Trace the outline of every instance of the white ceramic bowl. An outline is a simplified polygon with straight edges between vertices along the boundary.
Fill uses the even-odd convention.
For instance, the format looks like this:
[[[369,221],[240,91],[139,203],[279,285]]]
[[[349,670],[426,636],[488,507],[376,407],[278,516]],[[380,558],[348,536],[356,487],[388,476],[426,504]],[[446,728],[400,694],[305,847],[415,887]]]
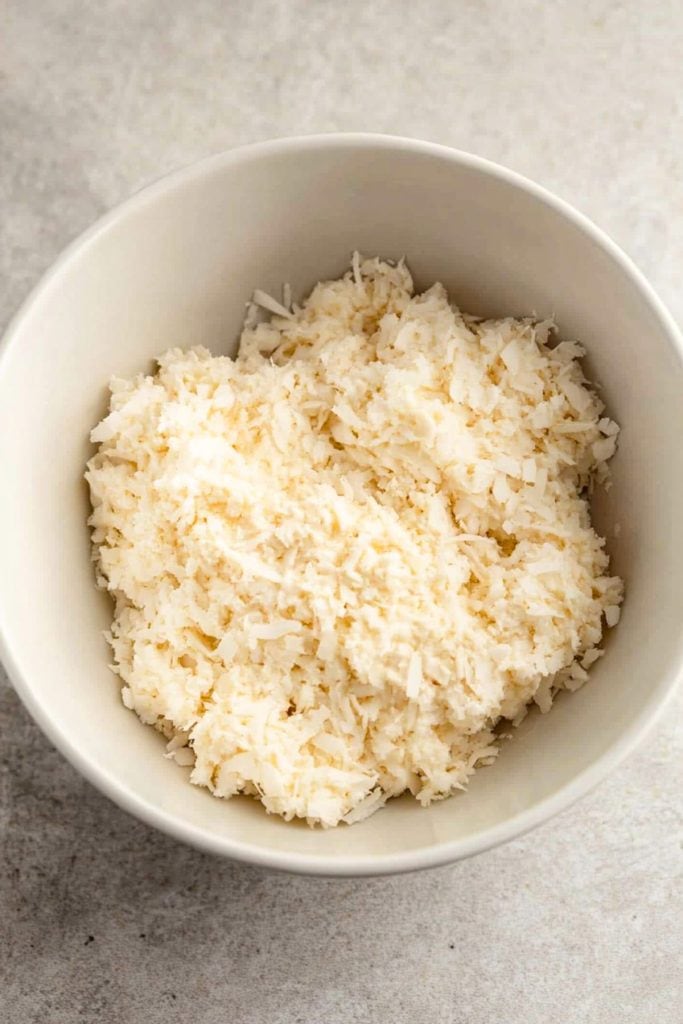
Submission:
[[[0,363],[0,464],[4,483],[0,513],[0,627],[3,660],[22,700],[46,734],[82,773],[123,808],[184,841],[223,855],[277,868],[320,874],[374,874],[437,865],[487,849],[547,819],[592,787],[632,748],[665,700],[681,667],[681,612],[683,493],[683,346],[674,324],[643,278],[616,246],[581,215],[528,180],[478,158],[429,144],[381,136],[335,135],[278,141],[229,152],[164,178],[112,211],[67,250],[24,305],[7,334]],[[424,809],[405,797],[361,825],[322,831],[280,821],[246,798],[223,802],[188,784],[186,770],[163,758],[162,739],[122,706],[102,635],[110,620],[110,601],[95,589],[90,559],[84,465],[91,450],[87,433],[105,411],[107,379],[150,368],[152,357],[171,345],[203,344],[216,352],[233,352],[245,305],[254,286],[276,290],[287,280],[299,297],[319,279],[342,273],[354,247],[369,255],[406,256],[420,286],[440,280],[467,311],[488,314],[554,313],[564,336],[580,338],[589,348],[589,373],[602,383],[609,411],[623,427],[612,489],[595,510],[598,527],[609,532],[618,520],[621,535],[609,537],[614,569],[628,581],[622,620],[583,690],[560,698],[548,716],[532,714],[492,766],[479,771],[466,793]]]

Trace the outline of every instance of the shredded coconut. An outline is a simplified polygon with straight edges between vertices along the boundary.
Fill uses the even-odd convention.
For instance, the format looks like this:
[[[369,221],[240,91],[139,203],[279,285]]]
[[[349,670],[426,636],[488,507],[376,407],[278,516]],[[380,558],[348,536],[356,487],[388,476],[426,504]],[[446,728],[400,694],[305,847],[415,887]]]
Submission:
[[[619,431],[582,375],[579,344],[555,341],[552,323],[523,319],[482,320],[459,313],[439,283],[416,296],[407,266],[356,256],[343,279],[318,284],[301,307],[255,292],[254,303],[273,315],[260,323],[250,310],[236,359],[213,357],[205,349],[171,350],[159,359],[156,375],[112,380],[110,413],[90,435],[100,448],[87,467],[98,580],[116,602],[110,638],[124,703],[169,738],[168,755],[192,768],[191,781],[224,798],[243,792],[259,798],[270,812],[328,826],[359,821],[405,790],[425,804],[463,788],[478,765],[490,763],[497,751],[496,722],[521,722],[531,701],[547,712],[557,689],[577,689],[598,657],[604,626],[618,622],[623,583],[609,574],[604,542],[590,526],[588,488],[605,481]]]

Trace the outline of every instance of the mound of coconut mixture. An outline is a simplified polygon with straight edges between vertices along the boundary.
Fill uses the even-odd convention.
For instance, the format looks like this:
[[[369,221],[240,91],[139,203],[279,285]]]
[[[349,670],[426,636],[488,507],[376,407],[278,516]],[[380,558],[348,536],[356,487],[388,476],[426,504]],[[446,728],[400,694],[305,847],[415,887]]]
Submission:
[[[496,756],[495,724],[501,719],[519,721],[531,700],[547,711],[556,688],[577,689],[598,657],[603,628],[617,623],[623,583],[609,574],[604,542],[591,527],[586,491],[606,478],[618,431],[582,375],[578,343],[552,344],[552,323],[521,319],[484,321],[459,313],[439,283],[417,296],[406,265],[356,257],[343,279],[318,284],[302,306],[283,306],[257,292],[273,316],[244,328],[237,358],[215,357],[202,348],[163,354],[155,375],[111,382],[111,412],[90,435],[100,448],[87,466],[98,582],[114,595],[115,613],[110,638],[125,705],[167,736],[169,755],[192,767],[191,781],[224,798],[243,792],[259,798],[269,812],[328,826],[359,820],[407,790],[424,805],[464,787],[473,771]]]

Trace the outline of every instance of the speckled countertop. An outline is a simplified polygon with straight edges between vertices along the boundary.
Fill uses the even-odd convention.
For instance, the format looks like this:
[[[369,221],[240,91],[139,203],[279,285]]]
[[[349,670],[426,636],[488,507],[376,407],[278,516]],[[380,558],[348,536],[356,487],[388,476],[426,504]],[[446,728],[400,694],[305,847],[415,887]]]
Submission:
[[[634,757],[588,798],[539,830],[502,848],[451,868],[396,879],[324,881],[267,874],[192,852],[126,816],[86,784],[37,731],[3,677],[0,683],[1,756],[0,823],[0,1017],[14,1024],[170,1024],[375,1024],[679,1023],[682,990],[683,746],[680,699]],[[0,73],[0,319],[3,323],[64,245],[108,207],[159,174],[223,148],[278,135],[337,130],[371,130],[423,137],[477,152],[539,180],[593,217],[636,259],[679,320],[683,322],[683,131],[683,7],[675,0],[590,0],[345,0],[259,0],[227,2],[216,0],[4,0]]]

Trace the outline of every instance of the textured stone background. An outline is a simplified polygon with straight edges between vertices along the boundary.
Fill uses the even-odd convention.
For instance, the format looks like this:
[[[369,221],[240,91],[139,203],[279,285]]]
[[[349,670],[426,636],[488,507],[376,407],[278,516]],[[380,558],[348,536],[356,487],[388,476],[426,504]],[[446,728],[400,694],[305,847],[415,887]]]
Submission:
[[[2,778],[0,824],[0,1018],[18,1024],[196,1022],[200,1024],[414,1024],[545,1024],[549,1021],[676,1024],[681,1020],[683,743],[680,699],[638,753],[591,797],[531,835],[467,863],[418,876],[368,881],[314,881],[266,874],[194,853],[134,822],[82,781],[40,735],[3,679],[0,692]],[[372,130],[424,137],[477,152],[530,175],[584,209],[629,251],[683,322],[683,131],[683,9],[677,0],[554,0],[373,0],[262,0],[222,3],[217,0],[3,0],[0,4],[0,319],[3,323],[66,242],[133,189],[177,166],[226,147],[273,136],[331,130]]]

